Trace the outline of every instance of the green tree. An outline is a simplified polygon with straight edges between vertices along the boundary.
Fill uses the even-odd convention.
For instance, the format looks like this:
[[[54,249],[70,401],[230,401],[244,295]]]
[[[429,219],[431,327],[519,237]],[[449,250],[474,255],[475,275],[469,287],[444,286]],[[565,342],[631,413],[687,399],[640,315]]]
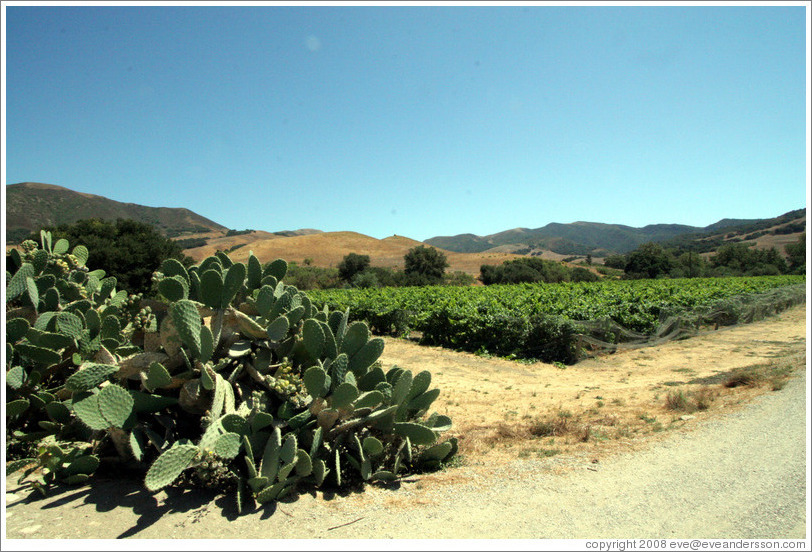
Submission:
[[[361,255],[354,253],[350,253],[344,257],[338,266],[339,275],[341,279],[347,282],[351,281],[355,275],[367,269],[370,265],[370,257],[367,255]]]
[[[73,245],[85,245],[92,253],[87,264],[90,269],[103,268],[108,276],[114,276],[117,280],[117,287],[136,293],[150,293],[152,275],[165,259],[172,258],[178,259],[188,267],[193,263],[192,259],[184,255],[180,246],[172,240],[164,236],[151,225],[128,219],[118,219],[115,223],[98,219],[84,219],[71,224],[65,224],[45,229],[51,231],[54,239],[65,238]],[[39,242],[39,233],[29,239]]]
[[[404,270],[409,282],[413,285],[429,285],[442,283],[445,271],[449,265],[445,255],[433,247],[427,247],[422,245],[411,249],[404,257],[405,265]]]
[[[806,270],[806,240],[805,233],[802,233],[797,242],[793,244],[789,244],[785,246],[785,251],[788,256],[788,270],[794,274],[804,274]]]
[[[673,262],[670,255],[661,245],[651,242],[640,245],[638,249],[630,253],[626,265],[624,269],[628,278],[635,279],[649,278],[653,279],[662,276],[667,276],[673,267]]]
[[[614,254],[616,255],[608,255],[604,260],[604,266],[611,268],[619,269],[623,270],[625,268],[627,260],[624,255]]]

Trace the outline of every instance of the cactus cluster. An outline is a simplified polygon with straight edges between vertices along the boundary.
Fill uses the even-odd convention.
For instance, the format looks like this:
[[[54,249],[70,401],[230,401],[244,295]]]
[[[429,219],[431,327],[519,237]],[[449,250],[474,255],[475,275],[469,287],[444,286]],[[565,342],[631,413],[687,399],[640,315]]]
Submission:
[[[158,300],[128,295],[100,270],[87,270],[88,251],[78,245],[68,257],[68,244],[42,232],[42,248],[27,242],[13,257],[17,271],[7,275],[7,384],[10,390],[7,408],[10,439],[34,444],[48,438],[64,449],[64,443],[82,443],[67,466],[108,446],[126,465],[145,471],[145,485],[152,492],[172,484],[235,488],[240,508],[277,499],[304,486],[340,487],[365,482],[394,480],[416,469],[434,469],[456,454],[456,439],[438,439],[452,425],[448,417],[429,411],[440,390],[431,388],[431,374],[393,367],[385,371],[379,360],[385,343],[372,335],[364,322],[349,322],[349,313],[316,308],[304,292],[283,283],[288,264],[279,259],[263,265],[252,253],[245,264],[234,262],[222,251],[189,268],[174,259],[166,260],[153,277]],[[51,470],[60,481],[77,481],[92,473],[93,460],[82,460],[82,472]],[[12,465],[43,466],[53,456],[38,452]]]

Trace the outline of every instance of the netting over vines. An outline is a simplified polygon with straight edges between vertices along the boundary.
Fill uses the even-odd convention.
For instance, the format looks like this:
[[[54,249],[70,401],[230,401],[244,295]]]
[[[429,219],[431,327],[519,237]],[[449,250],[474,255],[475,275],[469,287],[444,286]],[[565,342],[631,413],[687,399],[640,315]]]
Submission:
[[[806,297],[806,287],[804,283],[777,288],[757,294],[733,296],[722,300],[712,305],[704,306],[691,311],[684,311],[674,314],[663,311],[660,322],[654,331],[648,334],[632,331],[619,325],[609,318],[578,323],[581,328],[578,338],[579,359],[599,353],[614,351],[618,349],[650,346],[693,336],[704,330],[751,323],[779,313],[793,306],[805,303]]]

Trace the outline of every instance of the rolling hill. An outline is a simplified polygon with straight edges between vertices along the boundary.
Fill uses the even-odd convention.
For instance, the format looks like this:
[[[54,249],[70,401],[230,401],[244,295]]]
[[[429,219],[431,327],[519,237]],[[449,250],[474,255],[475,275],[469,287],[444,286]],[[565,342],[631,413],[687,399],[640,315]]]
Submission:
[[[770,219],[723,219],[704,228],[677,224],[658,224],[637,228],[623,225],[588,222],[581,221],[567,224],[551,223],[538,229],[517,228],[485,236],[462,234],[454,236],[440,236],[428,239],[425,243],[451,251],[462,252],[474,252],[495,251],[522,254],[542,255],[546,252],[552,252],[564,256],[573,255],[601,257],[611,253],[626,253],[647,242],[662,242],[672,246],[681,245],[685,246],[690,242],[704,242],[720,245],[724,241],[760,232],[769,233],[775,228],[790,226],[785,234],[800,233],[805,229],[805,208]]]
[[[184,208],[151,207],[130,203],[123,203],[100,196],[78,192],[56,185],[28,182],[6,185],[6,243],[13,243],[42,228],[94,217],[106,220],[114,220],[118,218],[131,219],[153,225],[166,235],[171,237],[195,233],[228,230],[221,225]]]
[[[218,250],[227,251],[236,261],[245,261],[250,250],[261,259],[281,258],[302,264],[308,259],[313,266],[334,267],[349,253],[369,254],[373,266],[402,268],[404,256],[409,249],[425,243],[441,250],[450,262],[449,272],[457,270],[478,276],[481,264],[498,264],[522,255],[530,255],[557,261],[590,254],[597,263],[609,253],[626,253],[646,242],[657,241],[668,247],[682,247],[706,254],[727,243],[742,242],[761,248],[775,247],[782,252],[786,244],[795,242],[806,227],[805,208],[770,219],[725,219],[703,228],[674,224],[659,224],[636,228],[622,225],[590,222],[552,223],[537,229],[517,228],[486,236],[467,234],[435,237],[422,242],[395,235],[381,240],[354,232],[324,232],[312,229],[274,231],[254,230],[234,231],[184,208],[159,208],[115,201],[101,196],[77,192],[56,185],[26,182],[6,186],[7,243],[13,243],[44,226],[55,225],[92,217],[107,219],[128,218],[154,225],[166,235],[180,242],[186,253],[198,262]]]
[[[283,259],[303,265],[306,259],[315,267],[336,267],[348,253],[369,255],[372,266],[401,269],[404,265],[404,256],[411,249],[424,243],[406,237],[395,235],[380,240],[354,231],[312,233],[288,236],[278,235],[283,233],[254,232],[235,236],[210,237],[207,245],[185,250],[197,263],[219,249],[229,252],[229,256],[236,262],[246,262],[250,251],[261,260]],[[496,252],[476,253],[461,253],[442,250],[450,265],[447,271],[459,271],[478,276],[482,264],[498,264],[519,257],[513,254]]]

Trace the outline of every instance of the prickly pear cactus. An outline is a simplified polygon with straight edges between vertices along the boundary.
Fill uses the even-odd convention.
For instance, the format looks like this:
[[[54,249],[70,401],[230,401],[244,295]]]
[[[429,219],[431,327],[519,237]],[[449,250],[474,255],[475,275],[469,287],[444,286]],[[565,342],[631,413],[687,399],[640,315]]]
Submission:
[[[28,467],[23,478],[41,468],[34,487],[43,491],[53,482],[83,483],[100,463],[92,448],[103,440],[120,445],[123,431],[134,418],[133,411],[136,400],[124,370],[143,350],[137,343],[140,335],[155,328],[155,318],[150,308],[141,306],[141,298],[116,289],[116,278],[105,277],[104,270],[91,270],[86,266],[90,252],[80,244],[71,250],[66,239],[53,241],[49,232],[41,232],[41,248],[33,241],[23,242],[21,251],[11,250],[6,292],[6,329],[7,449],[11,456],[23,456],[8,466]]]
[[[52,245],[51,236],[43,232],[41,249],[31,242],[12,255],[15,266],[7,287],[7,347],[8,423],[13,441],[31,453],[12,467],[44,465],[44,453],[35,453],[33,444],[47,437],[58,443],[84,443],[73,458],[118,456],[123,464],[143,472],[146,487],[154,492],[169,485],[201,485],[235,491],[241,511],[255,502],[273,501],[305,487],[341,487],[368,482],[394,480],[417,469],[433,469],[456,454],[456,439],[439,439],[451,426],[450,418],[429,411],[440,390],[431,388],[431,373],[381,367],[384,340],[372,337],[366,323],[348,321],[349,313],[317,309],[304,292],[283,283],[288,264],[279,259],[263,265],[252,253],[246,264],[236,263],[221,251],[192,268],[168,259],[154,275],[155,300],[129,296],[101,271],[86,269],[89,252],[79,245],[71,251],[63,239]],[[57,480],[79,482],[88,478],[95,461],[85,460]]]

